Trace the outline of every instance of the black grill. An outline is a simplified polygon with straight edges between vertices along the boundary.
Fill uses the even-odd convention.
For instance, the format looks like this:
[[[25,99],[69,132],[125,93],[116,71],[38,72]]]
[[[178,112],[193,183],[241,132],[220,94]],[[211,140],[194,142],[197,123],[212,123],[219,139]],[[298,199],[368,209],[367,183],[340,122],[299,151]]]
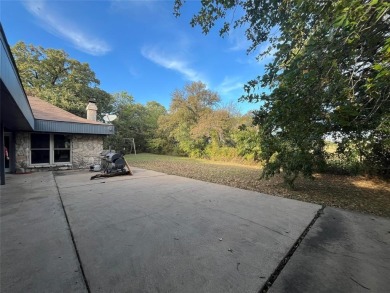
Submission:
[[[102,157],[102,165],[104,173],[119,172],[123,172],[126,165],[125,162],[123,155],[119,153],[109,152]]]

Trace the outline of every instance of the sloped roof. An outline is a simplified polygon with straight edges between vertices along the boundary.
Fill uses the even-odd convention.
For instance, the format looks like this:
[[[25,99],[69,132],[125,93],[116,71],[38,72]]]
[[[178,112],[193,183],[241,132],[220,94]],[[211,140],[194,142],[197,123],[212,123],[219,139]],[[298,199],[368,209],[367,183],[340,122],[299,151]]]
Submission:
[[[64,122],[81,123],[85,124],[89,124],[106,125],[106,124],[100,122],[89,120],[82,118],[64,110],[53,105],[41,99],[36,97],[28,96],[28,99],[35,119],[44,120]]]

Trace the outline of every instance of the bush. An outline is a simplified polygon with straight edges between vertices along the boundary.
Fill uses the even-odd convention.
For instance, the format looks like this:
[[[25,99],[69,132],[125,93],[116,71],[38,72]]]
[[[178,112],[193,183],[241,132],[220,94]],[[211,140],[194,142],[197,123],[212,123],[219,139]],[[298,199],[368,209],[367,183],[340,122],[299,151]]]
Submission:
[[[328,158],[325,165],[318,172],[324,173],[328,173],[338,175],[358,175],[363,173],[364,167],[362,163],[355,159],[342,154],[331,154]]]
[[[147,140],[147,148],[149,152],[156,154],[173,155],[178,156],[182,156],[186,155],[184,152],[179,149],[178,144],[171,140],[162,138],[153,138],[155,139],[151,139]]]
[[[364,161],[367,172],[370,175],[378,176],[389,181],[390,177],[390,138],[386,136],[386,139],[378,140],[373,142],[371,151],[368,155],[366,160]]]
[[[245,125],[241,125],[238,130],[233,134],[233,138],[236,145],[235,146],[237,150],[238,155],[247,161],[251,161],[256,162],[260,161],[261,152],[261,148],[260,146],[261,142],[261,138],[259,132],[257,128],[253,126],[249,127]]]
[[[205,152],[205,158],[213,160],[222,161],[229,161],[238,160],[239,158],[238,152],[236,148],[224,146],[220,147],[214,145],[210,145],[206,147]]]

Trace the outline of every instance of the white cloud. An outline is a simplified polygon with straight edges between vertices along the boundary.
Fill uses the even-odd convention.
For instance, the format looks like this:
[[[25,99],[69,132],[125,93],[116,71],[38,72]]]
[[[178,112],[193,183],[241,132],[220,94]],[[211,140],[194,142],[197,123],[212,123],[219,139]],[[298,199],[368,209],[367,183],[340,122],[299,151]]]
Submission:
[[[228,77],[226,76],[222,82],[216,88],[216,90],[220,93],[225,95],[235,91],[237,90],[241,90],[242,91],[244,84],[245,83],[241,81],[239,77]]]
[[[277,50],[273,48],[265,55],[261,57],[259,55],[267,51],[269,46],[271,45],[268,42],[263,44],[258,48],[256,52],[257,56],[255,54],[246,56],[246,58],[240,57],[236,58],[235,61],[240,64],[251,65],[253,65],[263,67],[274,60],[275,54]]]
[[[245,33],[245,29],[246,28],[242,27],[234,29],[230,30],[229,34],[228,35],[228,40],[231,45],[232,46],[227,49],[230,51],[246,51],[251,45],[251,41],[248,40]]]
[[[188,62],[176,56],[175,57],[162,53],[160,49],[153,47],[146,47],[146,46],[141,49],[141,53],[144,57],[157,64],[165,68],[176,71],[183,75],[187,79],[191,81],[199,81],[205,82],[201,74],[189,66]]]
[[[250,41],[248,41],[245,35],[231,34],[233,35],[229,35],[229,41],[233,44],[231,45],[233,46],[229,47],[229,51],[245,51],[249,48],[251,44]]]
[[[275,48],[270,48],[271,44],[268,42],[264,43],[259,47],[259,54],[262,54],[269,50],[269,52],[261,58],[258,58],[257,63],[260,65],[264,65],[270,63],[274,58],[277,51]]]
[[[70,21],[62,18],[54,13],[46,6],[46,2],[42,0],[28,0],[24,1],[24,5],[29,12],[42,22],[42,27],[49,32],[66,40],[72,43],[73,46],[79,50],[92,55],[103,55],[111,50],[108,44],[104,41],[88,35],[78,28]]]
[[[118,10],[128,9],[129,10],[133,10],[140,9],[144,10],[146,9],[149,11],[158,11],[162,7],[158,5],[160,1],[161,2],[165,2],[167,0],[139,0],[135,1],[127,0],[111,0],[111,8]]]

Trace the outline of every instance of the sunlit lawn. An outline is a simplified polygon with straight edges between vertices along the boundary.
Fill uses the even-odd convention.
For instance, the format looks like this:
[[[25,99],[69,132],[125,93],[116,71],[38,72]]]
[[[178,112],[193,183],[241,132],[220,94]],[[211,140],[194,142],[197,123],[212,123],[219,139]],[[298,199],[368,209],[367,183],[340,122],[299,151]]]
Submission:
[[[390,217],[390,183],[376,179],[370,179],[360,176],[355,177],[324,174],[315,174],[315,180],[309,180],[301,178],[297,179],[295,185],[295,189],[291,190],[284,185],[282,178],[278,176],[268,180],[259,180],[261,169],[257,166],[247,166],[234,163],[215,162],[207,160],[185,158],[181,157],[147,154],[134,154],[125,156],[131,166],[153,170],[170,174],[241,188],[278,196],[335,207],[367,213],[381,216]]]

